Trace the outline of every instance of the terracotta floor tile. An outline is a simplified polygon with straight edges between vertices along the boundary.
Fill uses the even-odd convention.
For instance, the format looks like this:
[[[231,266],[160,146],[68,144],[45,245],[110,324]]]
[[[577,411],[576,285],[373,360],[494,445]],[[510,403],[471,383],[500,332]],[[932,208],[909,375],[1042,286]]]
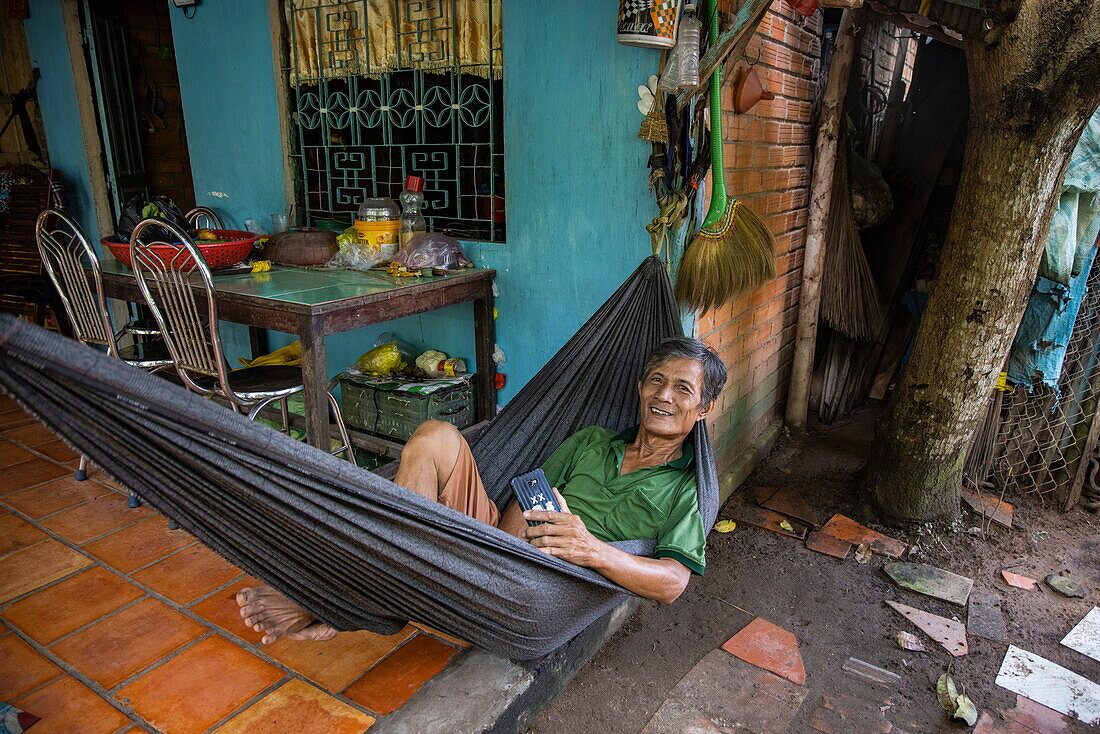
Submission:
[[[50,539],[8,554],[0,558],[0,603],[6,602],[92,564],[90,559],[55,540]]]
[[[809,531],[809,525],[793,518],[789,518],[777,512],[759,507],[753,504],[744,503],[730,510],[730,517],[742,523],[761,528],[780,535],[804,539]]]
[[[0,467],[4,467],[16,463],[28,460],[34,458],[32,454],[21,446],[6,440],[0,438]]]
[[[144,591],[116,575],[102,568],[93,567],[45,590],[40,591],[10,606],[1,615],[42,645],[48,645],[64,635],[144,595]]]
[[[174,734],[199,734],[225,717],[283,677],[283,672],[217,635],[212,635],[119,690],[117,696],[121,702],[132,705],[138,715],[160,730]]]
[[[805,543],[808,549],[843,560],[852,548],[851,544],[819,531],[811,531],[807,536]]]
[[[130,721],[130,719],[71,676],[66,675],[41,689],[13,702],[17,707],[42,718],[29,731],[35,734],[112,734]]]
[[[110,493],[103,486],[91,481],[78,481],[70,475],[59,478],[4,497],[2,501],[22,513],[36,519],[46,516]]]
[[[131,676],[205,633],[208,628],[152,598],[146,598],[54,644],[51,651],[106,688],[112,688]]]
[[[444,669],[457,650],[426,635],[418,635],[365,674],[345,690],[344,695],[378,714],[387,714],[399,708],[426,682]]]
[[[958,657],[968,654],[968,644],[965,625],[961,622],[929,613],[919,609],[890,600],[885,600],[888,605],[911,622],[933,640],[942,646],[953,656]]]
[[[359,734],[373,725],[375,719],[322,691],[302,681],[292,680],[283,685],[216,730],[214,734],[282,734],[286,732],[324,732],[328,734]]]
[[[53,460],[64,463],[79,459],[79,454],[71,449],[65,442],[59,439],[56,439],[42,444],[34,446],[34,451]]]
[[[799,684],[805,684],[805,670],[796,639],[792,633],[761,618],[757,617],[721,646],[723,650],[747,662]]]
[[[76,545],[80,545],[123,526],[131,524],[151,514],[152,510],[146,506],[129,509],[126,496],[113,492],[109,492],[95,500],[59,513],[41,521],[44,527]]]
[[[4,701],[10,701],[40,686],[63,672],[60,668],[40,654],[13,633],[0,639],[0,689]]]
[[[1011,572],[1012,571],[1002,570],[1001,574],[1005,581],[1011,586],[1022,589],[1029,590],[1039,590],[1038,581],[1032,578]]]
[[[185,549],[133,574],[133,579],[153,589],[179,604],[185,605],[240,576],[242,572],[212,551],[199,544]]]
[[[36,419],[28,413],[17,408],[8,410],[0,414],[0,431],[6,431],[37,423]]]
[[[0,470],[0,495],[7,495],[37,484],[73,473],[67,467],[42,458],[33,458],[29,460],[9,465]]]
[[[209,622],[253,644],[258,644],[264,633],[256,632],[245,625],[239,611],[239,607],[235,599],[235,594],[245,587],[262,585],[260,581],[250,577],[217,592],[206,599],[193,605],[190,610]]]
[[[895,558],[901,557],[907,547],[907,544],[866,527],[846,516],[836,513],[820,530],[825,534],[854,545],[859,545],[866,542],[870,544],[872,551]]]
[[[169,530],[167,526],[168,520],[163,515],[156,515],[88,544],[84,549],[114,568],[124,573],[130,573],[136,569],[151,563],[194,542],[194,538],[181,529]]]
[[[4,434],[8,439],[16,441],[26,446],[32,447],[53,441],[58,440],[57,435],[42,423],[35,422],[29,425],[4,431]]]
[[[0,556],[18,549],[35,543],[48,537],[45,533],[15,515],[6,514],[0,517]]]
[[[343,632],[332,640],[324,642],[311,642],[282,639],[263,649],[269,656],[279,661],[330,691],[340,691],[413,634],[415,630],[408,626],[396,635],[384,636],[365,631]]]
[[[412,626],[450,643],[455,646],[465,648],[471,647],[471,643],[465,641],[423,624],[412,622]]]
[[[697,663],[678,681],[640,734],[665,734],[688,732],[716,734],[720,731],[769,733],[795,731],[805,733],[807,728],[790,726],[808,693],[807,689],[730,656],[721,650],[712,650]],[[837,734],[871,734],[851,727]],[[719,728],[711,722],[734,722],[732,726]]]

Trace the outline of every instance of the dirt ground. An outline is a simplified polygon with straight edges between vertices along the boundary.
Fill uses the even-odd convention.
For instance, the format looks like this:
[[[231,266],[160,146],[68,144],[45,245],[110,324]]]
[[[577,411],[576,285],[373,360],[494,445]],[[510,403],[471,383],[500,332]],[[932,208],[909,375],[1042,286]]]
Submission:
[[[890,559],[875,555],[867,565],[859,565],[851,553],[843,561],[808,550],[800,541],[739,523],[733,533],[709,535],[707,575],[694,579],[678,602],[667,606],[647,602],[540,715],[528,734],[575,733],[623,734],[639,732],[678,681],[698,661],[753,619],[722,601],[731,603],[793,632],[799,640],[809,692],[790,726],[773,731],[806,732],[824,693],[854,691],[867,685],[841,672],[844,661],[852,656],[900,674],[902,682],[892,693],[886,718],[907,732],[967,732],[964,722],[949,720],[935,698],[935,681],[947,670],[980,711],[1012,709],[1016,696],[994,684],[1007,645],[969,635],[970,654],[954,659],[883,602],[893,600],[966,622],[965,609],[896,587],[881,569]],[[981,523],[967,510],[953,526],[921,526],[900,530],[877,525],[856,497],[855,481],[866,462],[875,410],[863,409],[848,423],[815,428],[804,438],[782,437],[767,459],[724,507],[741,501],[744,488],[756,485],[795,487],[824,519],[839,511],[917,547],[905,560],[928,563],[973,578],[976,588],[999,594],[1011,642],[1100,683],[1100,664],[1059,644],[1060,639],[1094,606],[1100,605],[1100,517],[1078,509],[1066,515],[1034,494],[1004,498],[1015,505],[1016,529],[994,526],[986,539],[966,532]],[[1037,579],[1065,570],[1087,589],[1085,599],[1067,599],[1048,589],[1028,591],[1007,587],[998,573],[1005,568]],[[900,650],[892,638],[903,629],[923,638],[929,652]],[[1075,721],[1070,732],[1096,731]]]

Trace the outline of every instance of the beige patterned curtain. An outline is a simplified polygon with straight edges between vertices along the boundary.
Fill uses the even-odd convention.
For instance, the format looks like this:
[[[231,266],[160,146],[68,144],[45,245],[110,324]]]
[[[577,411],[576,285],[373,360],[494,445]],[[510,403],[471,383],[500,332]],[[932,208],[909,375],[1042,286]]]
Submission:
[[[375,76],[400,69],[451,71],[455,69],[487,78],[502,78],[501,0],[361,0],[288,0],[285,5],[292,41],[292,83],[296,85],[323,78],[359,75]]]

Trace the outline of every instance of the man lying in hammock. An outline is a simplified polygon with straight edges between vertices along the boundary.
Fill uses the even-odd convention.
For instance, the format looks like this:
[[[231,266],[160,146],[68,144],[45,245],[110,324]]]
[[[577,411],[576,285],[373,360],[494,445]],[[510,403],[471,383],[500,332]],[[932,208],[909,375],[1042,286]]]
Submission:
[[[683,592],[692,572],[703,574],[706,529],[698,512],[693,447],[688,438],[696,422],[707,416],[726,380],[726,369],[716,354],[699,340],[680,337],[665,340],[651,352],[638,385],[640,401],[639,425],[619,434],[598,426],[587,427],[562,442],[542,467],[563,511],[522,511],[514,501],[502,515],[486,493],[471,451],[463,436],[449,423],[431,420],[421,425],[407,441],[395,483],[513,535],[554,556],[594,570],[635,594],[669,604]],[[265,645],[283,636],[301,640],[327,640],[338,632],[270,586],[243,589],[236,597],[246,624],[263,635]],[[655,558],[638,557],[612,547],[609,542],[656,537]],[[528,526],[527,521],[542,521],[542,525]]]

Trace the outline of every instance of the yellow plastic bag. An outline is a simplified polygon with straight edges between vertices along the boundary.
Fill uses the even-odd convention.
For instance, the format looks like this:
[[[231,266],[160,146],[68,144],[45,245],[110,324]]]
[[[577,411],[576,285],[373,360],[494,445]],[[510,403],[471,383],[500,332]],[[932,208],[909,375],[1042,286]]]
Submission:
[[[388,343],[374,348],[365,353],[356,360],[356,365],[363,373],[379,376],[386,375],[404,368],[406,365],[395,340]]]
[[[277,365],[297,366],[301,366],[301,360],[302,348],[300,340],[297,340],[282,348],[270,353],[251,360],[244,358],[239,358],[240,362],[247,367],[253,367]]]

